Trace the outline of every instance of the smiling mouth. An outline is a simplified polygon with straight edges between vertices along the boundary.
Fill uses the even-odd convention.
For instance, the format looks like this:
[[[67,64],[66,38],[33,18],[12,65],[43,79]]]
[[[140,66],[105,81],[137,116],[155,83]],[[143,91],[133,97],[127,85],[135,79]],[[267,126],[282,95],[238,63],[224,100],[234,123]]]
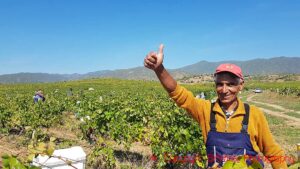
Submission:
[[[224,96],[221,98],[225,99],[229,99],[231,97],[229,96]]]

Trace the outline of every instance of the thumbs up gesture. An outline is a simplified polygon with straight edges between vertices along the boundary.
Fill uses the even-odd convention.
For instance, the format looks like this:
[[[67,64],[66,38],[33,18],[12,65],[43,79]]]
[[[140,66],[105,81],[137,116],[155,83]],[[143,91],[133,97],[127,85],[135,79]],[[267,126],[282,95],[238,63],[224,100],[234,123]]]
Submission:
[[[144,66],[150,69],[155,70],[160,66],[162,65],[164,55],[163,52],[164,45],[162,43],[159,48],[158,52],[151,52],[147,55],[146,56],[144,60]]]

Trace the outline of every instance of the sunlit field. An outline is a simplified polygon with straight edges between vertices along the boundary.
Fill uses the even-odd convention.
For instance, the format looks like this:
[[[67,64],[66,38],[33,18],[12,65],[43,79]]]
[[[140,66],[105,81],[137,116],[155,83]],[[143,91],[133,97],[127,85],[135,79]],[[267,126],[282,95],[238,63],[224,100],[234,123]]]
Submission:
[[[89,80],[52,83],[0,85],[0,155],[8,154],[9,156],[2,159],[2,163],[12,155],[16,155],[16,159],[23,165],[29,165],[33,157],[39,154],[51,155],[54,150],[76,146],[82,146],[87,155],[87,168],[144,168],[151,167],[157,168],[172,165],[179,167],[204,167],[206,162],[205,150],[199,125],[172,101],[158,82],[131,80],[103,79],[91,79]],[[282,96],[289,104],[282,103],[283,107],[297,111],[287,114],[299,119],[297,114],[299,97],[299,81],[291,84],[279,83],[256,83],[256,85],[249,83],[242,95],[244,101],[252,92],[252,88],[261,87],[265,91],[253,98],[257,101],[275,104],[279,104]],[[299,126],[289,126],[284,119],[266,114],[271,130],[275,138],[283,147],[288,154],[295,156],[296,150],[295,145],[299,139]],[[208,99],[215,99],[214,87],[212,83],[198,84],[184,85],[196,95],[203,91]],[[40,101],[37,103],[33,103],[33,94],[38,89],[42,89],[46,98],[45,102]],[[171,159],[188,156],[193,157],[193,163],[188,163],[178,160],[173,164],[168,163]],[[282,92],[289,86],[289,93]],[[257,104],[259,108],[265,106]]]

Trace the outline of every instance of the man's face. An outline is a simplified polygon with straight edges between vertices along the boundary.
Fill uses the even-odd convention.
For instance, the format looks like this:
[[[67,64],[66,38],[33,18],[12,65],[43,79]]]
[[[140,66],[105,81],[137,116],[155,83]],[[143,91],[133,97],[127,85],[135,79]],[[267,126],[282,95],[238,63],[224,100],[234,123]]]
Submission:
[[[236,99],[239,92],[240,91],[243,89],[243,84],[242,80],[240,83],[240,80],[229,73],[221,73],[216,75],[215,86],[216,84],[216,91],[219,99],[222,104],[229,104],[233,103]]]

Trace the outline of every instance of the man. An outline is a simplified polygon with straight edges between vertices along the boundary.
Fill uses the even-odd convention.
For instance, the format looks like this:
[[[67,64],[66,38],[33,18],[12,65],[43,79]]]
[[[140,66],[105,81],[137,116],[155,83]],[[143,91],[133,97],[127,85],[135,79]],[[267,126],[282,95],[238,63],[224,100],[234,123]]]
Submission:
[[[39,91],[36,91],[35,95],[33,96],[34,100],[34,103],[36,103],[40,100],[45,101],[45,98],[41,89],[37,90]]]
[[[255,158],[263,165],[262,158],[259,159],[258,152],[262,152],[268,159],[271,163],[273,168],[278,169],[287,168],[283,151],[277,143],[273,139],[264,114],[256,107],[245,104],[237,97],[239,92],[244,88],[244,80],[242,70],[237,65],[231,64],[222,64],[218,66],[214,74],[215,82],[215,87],[218,97],[217,101],[214,104],[207,100],[201,99],[196,99],[190,91],[179,85],[176,82],[163,66],[163,45],[160,45],[158,53],[154,52],[150,52],[144,59],[144,66],[153,70],[156,74],[162,85],[169,94],[169,95],[177,104],[179,106],[187,110],[199,124],[202,130],[202,133],[207,150],[208,162],[209,167],[218,163],[220,168],[228,158],[232,158],[241,155],[246,155],[251,158]],[[246,163],[251,164],[250,159]]]

